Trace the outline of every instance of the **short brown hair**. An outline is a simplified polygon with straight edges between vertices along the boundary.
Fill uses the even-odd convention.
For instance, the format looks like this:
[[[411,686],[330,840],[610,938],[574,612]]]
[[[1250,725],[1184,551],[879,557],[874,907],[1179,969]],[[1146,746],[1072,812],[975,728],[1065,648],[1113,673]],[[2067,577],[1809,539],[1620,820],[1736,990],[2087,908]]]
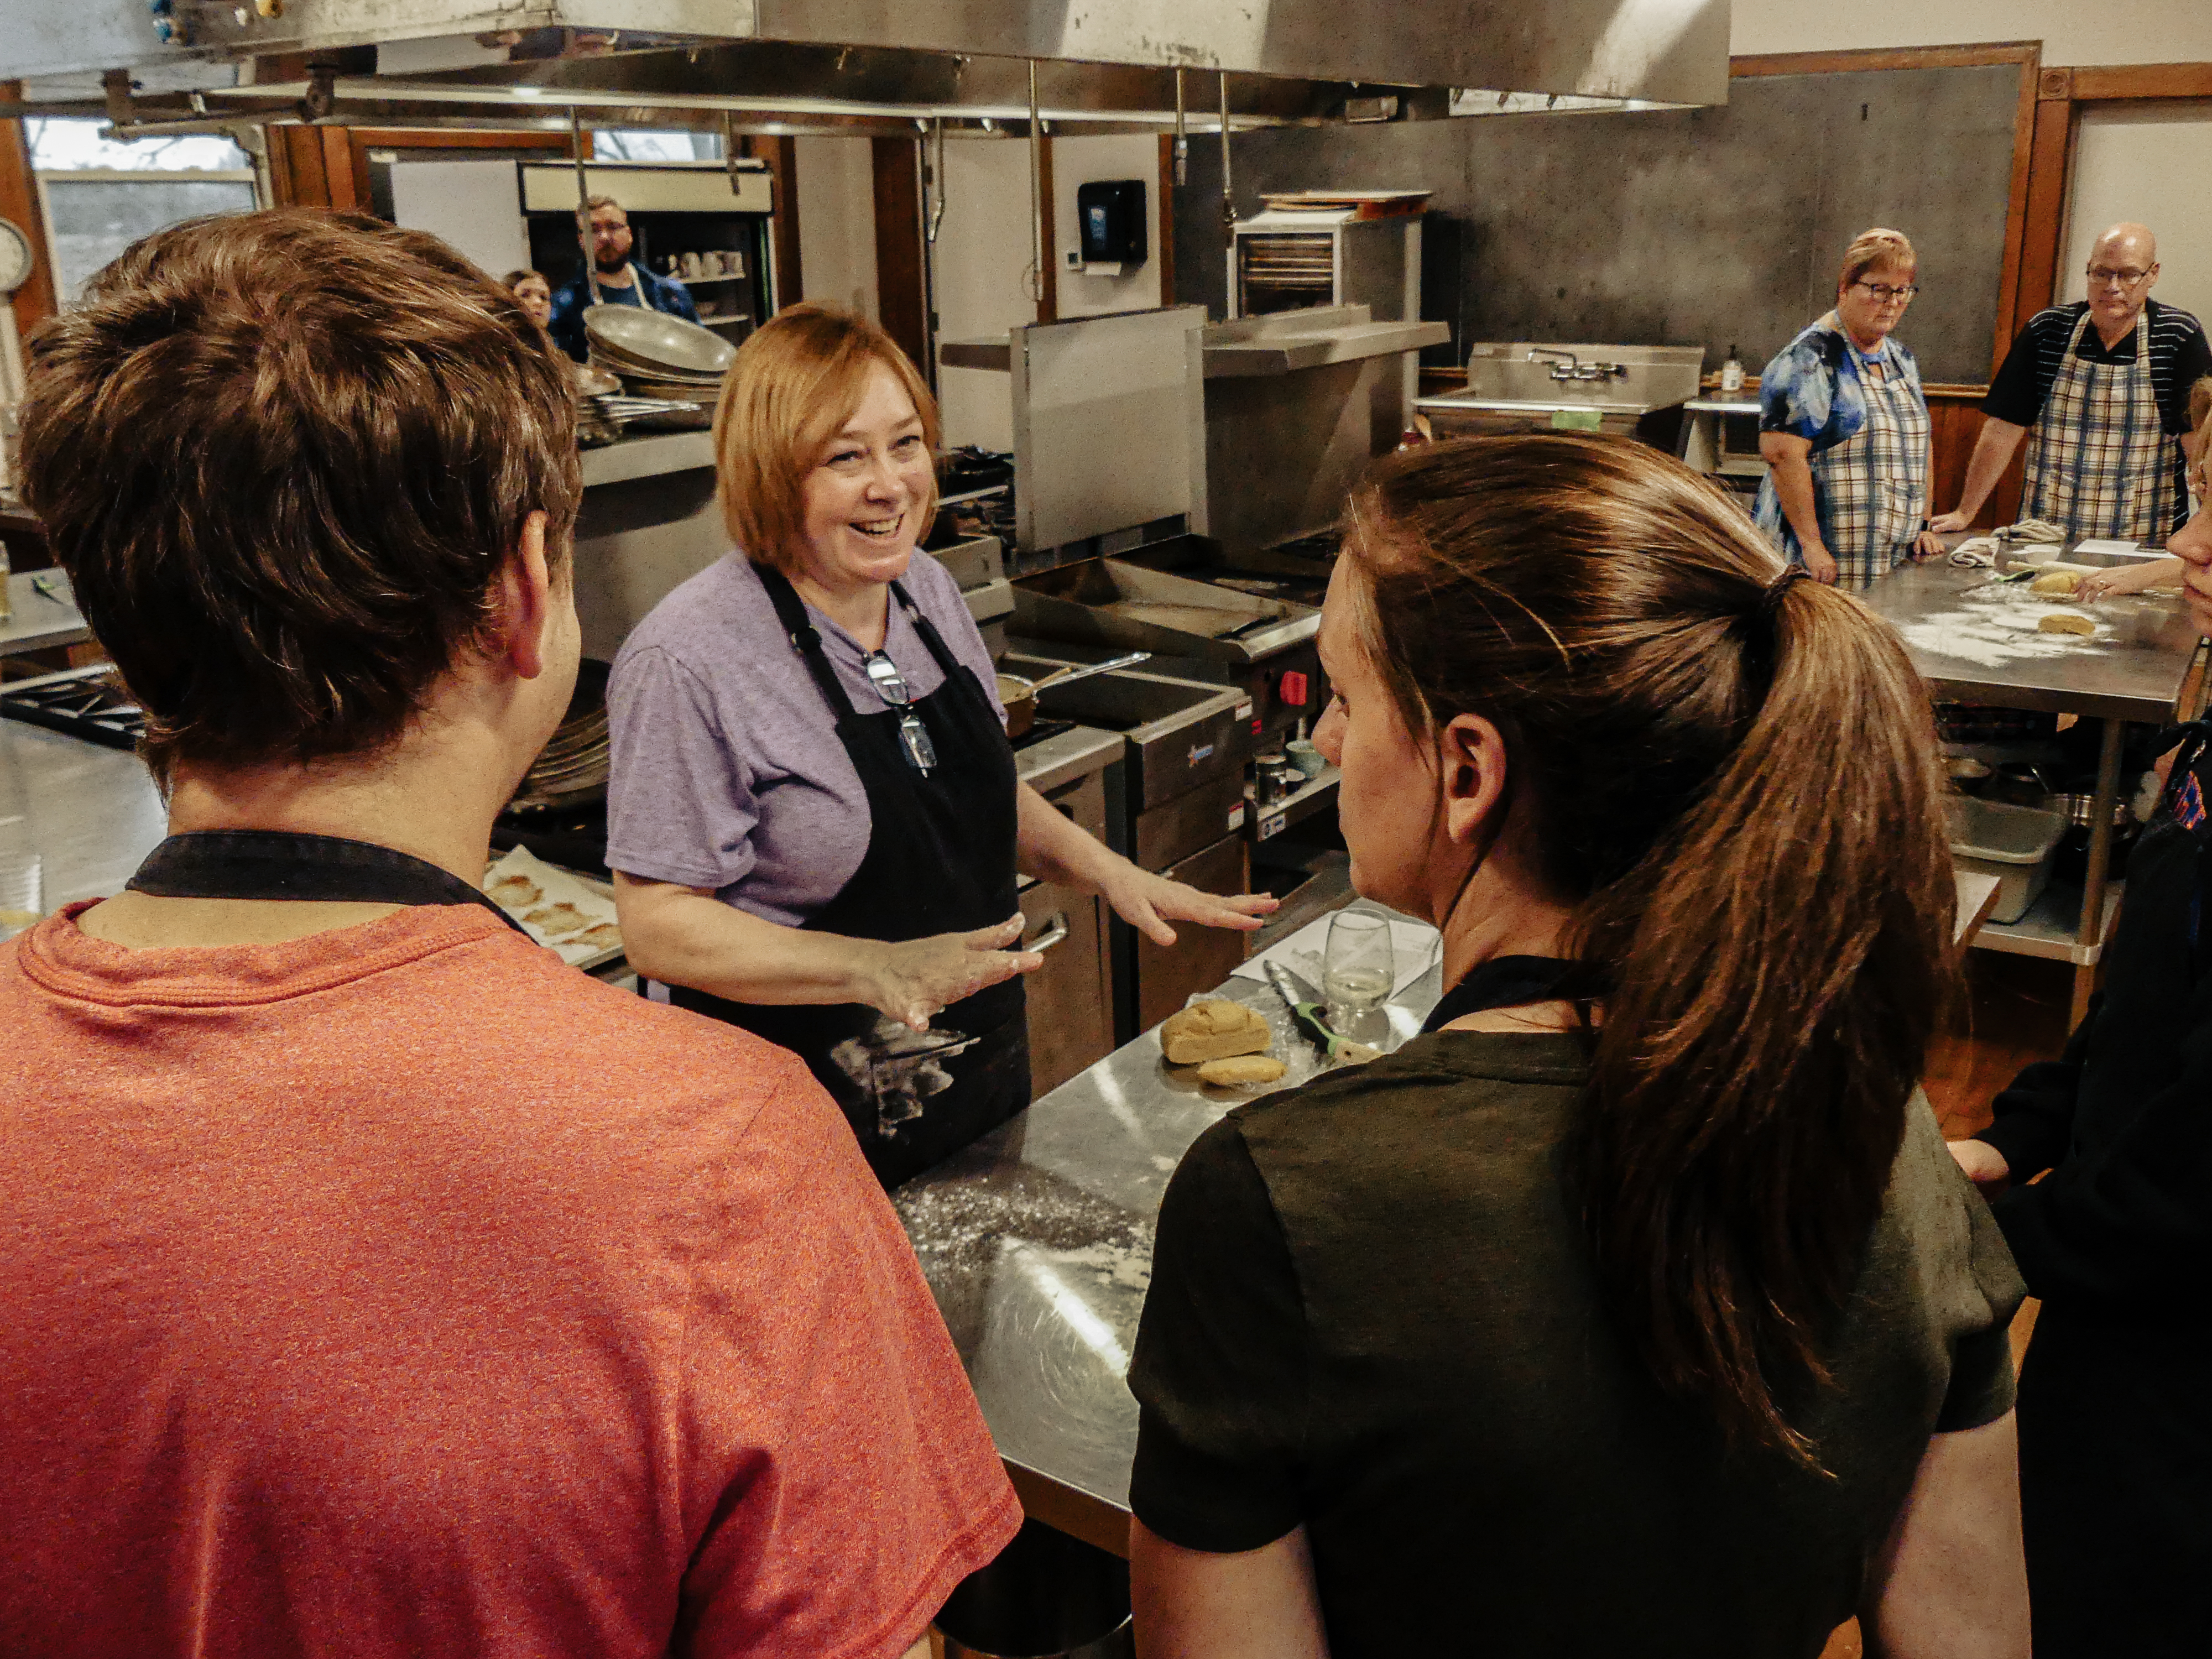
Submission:
[[[927,447],[935,453],[941,437],[937,408],[926,383],[897,343],[880,326],[854,313],[810,303],[789,306],[744,342],[722,390],[714,424],[718,477],[726,526],[735,545],[757,562],[784,570],[803,532],[802,488],[822,449],[854,415],[865,394],[867,370],[876,362],[888,367],[914,403]],[[925,505],[925,523],[934,503],[933,474],[931,501]]]
[[[548,555],[564,559],[581,490],[573,397],[562,363],[508,292],[437,239],[356,216],[284,210],[189,222],[140,240],[93,279],[82,302],[33,334],[22,455],[25,491],[74,581],[77,602],[149,717],[141,753],[163,780],[177,761],[240,767],[371,753],[398,738],[433,682],[475,641],[490,588],[533,509],[546,513]]]
[[[1380,674],[1400,720],[1433,758],[1433,732],[1463,713],[1487,718],[1505,738],[1514,850],[1545,889],[1574,908],[1568,951],[1605,1013],[1565,1164],[1614,1320],[1655,1378],[1744,1439],[1815,1455],[1785,1411],[1825,1377],[1822,1353],[1880,1212],[1928,1045],[1954,983],[1954,884],[1929,695],[1893,629],[1864,605],[1830,586],[1794,579],[1737,507],[1682,465],[1638,443],[1542,434],[1430,443],[1383,459],[1352,503],[1346,546],[1361,651]]]
[[[1845,250],[1839,271],[1838,289],[1847,287],[1859,281],[1868,270],[1887,267],[1917,271],[1917,254],[1908,238],[1900,231],[1878,227],[1862,232]]]

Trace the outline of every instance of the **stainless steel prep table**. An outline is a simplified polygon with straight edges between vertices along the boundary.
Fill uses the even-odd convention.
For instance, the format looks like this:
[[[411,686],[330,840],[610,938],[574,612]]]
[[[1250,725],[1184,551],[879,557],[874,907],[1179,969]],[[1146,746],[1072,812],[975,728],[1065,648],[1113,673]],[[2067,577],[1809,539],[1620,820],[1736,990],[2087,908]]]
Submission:
[[[166,814],[145,767],[132,754],[8,720],[0,720],[0,820],[21,816],[22,825],[12,827],[37,850],[41,860],[45,909],[50,912],[77,899],[114,895],[166,833]]]
[[[1125,1378],[1150,1273],[1156,1216],[1168,1180],[1190,1144],[1232,1106],[1267,1091],[1206,1089],[1185,1068],[1165,1068],[1157,1029],[1144,1033],[954,1158],[902,1186],[891,1195],[968,1372],[989,1428],[1029,1516],[1106,1550],[1125,1555],[1138,1410]],[[1216,992],[1257,1009],[1270,1021],[1276,1054],[1291,1064],[1279,1089],[1303,1084],[1322,1070],[1315,1047],[1293,1028],[1279,997],[1262,983],[1235,977]],[[1395,1040],[1409,1038],[1441,995],[1440,967],[1434,965],[1386,1005]],[[1993,878],[1968,874],[1959,878],[1954,938],[1978,924],[1996,894]]]
[[[1208,1089],[1188,1069],[1164,1066],[1158,1030],[1147,1030],[952,1158],[900,1187],[892,1196],[965,1365],[998,1449],[1030,1516],[1117,1554],[1125,1554],[1138,1411],[1124,1378],[1150,1273],[1155,1219],[1168,1179],[1190,1144],[1232,1106],[1265,1091]],[[1276,1054],[1291,1063],[1280,1088],[1305,1082],[1321,1068],[1314,1045],[1293,1030],[1279,996],[1260,982],[1234,977],[1216,994],[1249,1004],[1270,1020]],[[1410,1036],[1442,992],[1434,966],[1388,1006],[1397,1037]]]
[[[88,624],[74,602],[73,591],[67,575],[58,568],[11,574],[6,579],[10,616],[0,621],[0,656],[79,643],[92,637]]]
[[[2084,1018],[2100,956],[2117,913],[2118,896],[2108,882],[2113,810],[2119,795],[2123,729],[2128,720],[2162,726],[2171,719],[2196,653],[2199,634],[2178,600],[2142,596],[2101,601],[2094,613],[2108,634],[2063,653],[1988,665],[1942,652],[1906,631],[1958,611],[1967,591],[1990,580],[1991,572],[1937,562],[1902,566],[1875,581],[1863,595],[1869,605],[1899,629],[1912,661],[1937,699],[2081,716],[2103,722],[2088,860],[2078,915],[2065,915],[2071,890],[2054,886],[2021,922],[1984,927],[1971,941],[1979,947],[2068,961],[2075,968],[2071,1024]]]

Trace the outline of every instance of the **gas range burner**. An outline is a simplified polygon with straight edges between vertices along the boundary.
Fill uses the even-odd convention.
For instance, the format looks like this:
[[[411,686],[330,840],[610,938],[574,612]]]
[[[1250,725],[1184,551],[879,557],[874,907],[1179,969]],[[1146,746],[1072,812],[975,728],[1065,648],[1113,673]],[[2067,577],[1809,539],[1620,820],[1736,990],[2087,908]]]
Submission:
[[[0,684],[0,715],[117,749],[135,750],[146,726],[144,714],[123,686],[112,665],[102,664]]]
[[[1069,720],[1040,718],[1034,720],[1029,730],[1021,737],[1012,739],[1011,745],[1017,752],[1075,729],[1078,722]]]

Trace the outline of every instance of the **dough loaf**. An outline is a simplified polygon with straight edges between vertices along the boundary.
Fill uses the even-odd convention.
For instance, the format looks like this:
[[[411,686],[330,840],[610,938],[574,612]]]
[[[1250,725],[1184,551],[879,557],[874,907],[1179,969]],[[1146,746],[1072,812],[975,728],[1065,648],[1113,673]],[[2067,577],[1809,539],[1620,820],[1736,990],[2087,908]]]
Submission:
[[[2053,570],[2034,577],[2029,585],[2030,591],[2039,595],[2060,598],[2071,598],[2078,592],[2080,579],[2076,574],[2069,570]]]
[[[1288,1070],[1285,1062],[1268,1055],[1249,1054],[1234,1057],[1210,1060],[1198,1066],[1198,1076],[1211,1085],[1236,1086],[1270,1083],[1279,1080]]]
[[[1264,1053],[1271,1045],[1271,1034],[1266,1020],[1257,1012],[1237,1001],[1212,999],[1182,1010],[1164,1021],[1161,1031],[1163,1053],[1169,1064],[1185,1065]]]
[[[2096,634],[2096,624],[2088,617],[2069,612],[2055,611],[2040,617],[2038,625],[2039,631],[2048,633],[2088,636]]]

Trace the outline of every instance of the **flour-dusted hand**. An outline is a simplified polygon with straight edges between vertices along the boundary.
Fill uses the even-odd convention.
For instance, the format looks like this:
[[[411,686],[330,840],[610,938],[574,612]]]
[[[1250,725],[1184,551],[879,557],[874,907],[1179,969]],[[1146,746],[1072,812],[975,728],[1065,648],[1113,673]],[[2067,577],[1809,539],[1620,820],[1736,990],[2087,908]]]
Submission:
[[[926,1030],[935,1012],[968,996],[1042,966],[1041,953],[1006,948],[1018,942],[1025,923],[1018,914],[1000,924],[971,932],[939,934],[905,942],[872,946],[878,954],[866,977],[866,1002],[885,1015],[918,1031]]]

